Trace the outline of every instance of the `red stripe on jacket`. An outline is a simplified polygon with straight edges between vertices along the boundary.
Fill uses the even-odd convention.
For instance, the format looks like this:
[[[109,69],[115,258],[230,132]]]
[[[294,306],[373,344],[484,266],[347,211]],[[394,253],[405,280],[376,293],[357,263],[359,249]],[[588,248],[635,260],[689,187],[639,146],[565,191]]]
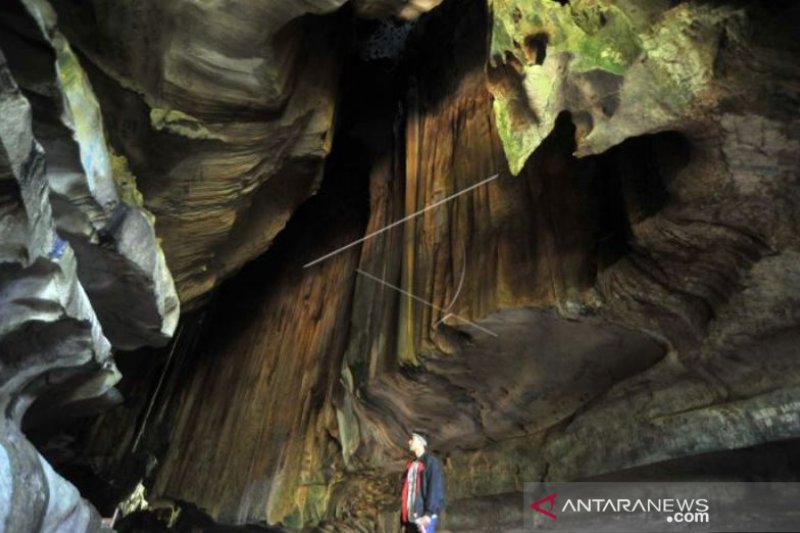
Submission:
[[[409,518],[407,505],[409,485],[408,480],[408,473],[414,461],[413,460],[407,462],[402,493],[401,508],[401,519],[403,523],[407,523]],[[421,487],[423,480],[422,474],[425,467],[424,462],[420,461],[417,471],[417,480],[415,486],[415,502],[420,495]]]

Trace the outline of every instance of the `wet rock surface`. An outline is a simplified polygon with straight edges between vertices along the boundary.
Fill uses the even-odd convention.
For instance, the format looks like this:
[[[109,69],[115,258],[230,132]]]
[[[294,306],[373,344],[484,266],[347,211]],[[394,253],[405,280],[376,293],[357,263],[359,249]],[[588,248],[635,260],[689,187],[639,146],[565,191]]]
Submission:
[[[173,282],[156,239],[150,215],[128,197],[137,191],[117,185],[103,134],[102,119],[91,88],[74,54],[55,26],[55,17],[48,3],[31,1],[7,7],[0,18],[0,104],[2,108],[0,170],[2,207],[0,211],[0,398],[3,408],[0,434],[3,494],[0,521],[7,531],[68,531],[101,530],[100,517],[92,505],[82,499],[77,489],[57,474],[26,437],[28,431],[80,414],[92,414],[121,401],[114,386],[120,379],[111,351],[167,343],[178,321],[179,308]]]
[[[54,530],[100,530],[99,516],[92,506],[82,499],[75,488],[57,475],[21,432],[22,417],[38,396],[74,375],[88,376],[110,363],[110,343],[102,334],[99,322],[85,293],[78,282],[76,259],[72,249],[55,232],[44,169],[44,152],[31,132],[31,109],[11,76],[4,56],[0,53],[0,113],[4,118],[0,131],[0,183],[2,187],[2,244],[0,248],[0,347],[0,404],[3,414],[0,420],[0,522],[7,531]]]
[[[73,439],[56,467],[81,471],[80,486],[107,515],[141,480],[151,507],[122,520],[120,528],[201,527],[337,531],[388,531],[396,528],[406,436],[412,427],[429,431],[445,464],[449,503],[442,525],[452,531],[509,531],[521,525],[520,491],[525,481],[595,479],[796,479],[800,369],[797,356],[800,309],[797,63],[792,29],[800,13],[791,3],[553,2],[454,0],[435,2],[353,1],[335,14],[342,1],[283,4],[151,3],[55,2],[62,30],[86,64],[113,147],[128,160],[145,208],[151,210],[182,300],[192,308],[170,347],[123,357],[121,391],[128,403],[61,434]],[[113,212],[88,194],[87,207],[53,204],[56,224],[78,256],[76,271],[103,328],[115,307],[97,285],[139,285],[103,277],[104,261],[80,262],[94,242],[77,236],[97,217],[100,227],[116,228]],[[54,106],[45,67],[19,84],[32,96],[34,132],[57,161],[76,161],[58,113],[37,122],[37,110]],[[118,376],[108,367],[103,375],[34,395],[77,402]],[[49,415],[34,404],[30,424]],[[124,254],[118,248],[101,247],[112,259]],[[55,457],[53,434],[41,437]]]
[[[46,175],[55,223],[60,237],[68,242],[78,257],[78,275],[103,323],[104,331],[116,348],[129,350],[148,345],[165,344],[174,332],[179,316],[179,304],[172,279],[154,232],[152,216],[136,202],[142,200],[133,182],[117,183],[126,179],[115,166],[124,165],[122,158],[115,162],[106,144],[101,113],[90,84],[74,52],[56,26],[56,16],[48,3],[31,1],[26,4],[10,6],[2,18],[3,31],[0,45],[10,53],[8,65],[31,104],[33,131],[47,155]]]

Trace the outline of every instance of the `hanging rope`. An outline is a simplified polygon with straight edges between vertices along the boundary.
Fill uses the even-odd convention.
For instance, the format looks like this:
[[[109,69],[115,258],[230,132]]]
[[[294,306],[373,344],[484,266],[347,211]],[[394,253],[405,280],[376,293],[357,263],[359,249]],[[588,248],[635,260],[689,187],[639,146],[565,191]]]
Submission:
[[[162,370],[156,387],[148,403],[148,406],[132,447],[131,451],[134,452],[137,450],[156,400],[163,384],[165,376],[167,375],[173,357],[178,346],[185,327],[185,322],[181,321],[179,325],[178,330],[174,338],[169,354]]]

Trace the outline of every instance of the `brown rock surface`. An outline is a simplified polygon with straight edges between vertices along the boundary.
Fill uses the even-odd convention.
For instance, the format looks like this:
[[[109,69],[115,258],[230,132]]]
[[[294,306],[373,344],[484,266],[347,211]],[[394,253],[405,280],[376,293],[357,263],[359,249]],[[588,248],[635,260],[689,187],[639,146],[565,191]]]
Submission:
[[[518,51],[496,57],[500,26],[534,24],[512,10],[518,2],[451,0],[418,21],[402,58],[351,50],[344,67],[338,128],[319,194],[297,210],[270,250],[224,286],[209,308],[196,345],[179,339],[163,373],[166,388],[94,423],[88,451],[109,475],[149,453],[143,473],[150,497],[187,509],[194,505],[212,521],[335,531],[390,531],[395,525],[405,439],[410,428],[428,429],[446,466],[449,505],[444,525],[453,530],[491,531],[519,525],[519,494],[524,481],[582,479],[603,475],[662,475],[683,460],[701,476],[708,456],[800,437],[798,339],[800,320],[798,243],[797,52],[791,29],[799,14],[782,4],[709,5],[655,2],[645,11],[628,2],[551,2],[550,37],[504,43]],[[178,50],[192,60],[148,66],[150,74],[113,71],[74,20],[75,38],[97,65],[101,99],[121,111],[112,129],[158,218],[186,300],[195,298],[268,245],[294,209],[315,187],[326,145],[289,117],[309,110],[297,98],[312,79],[320,101],[330,104],[338,67],[319,66],[333,58],[311,38],[291,89],[239,99],[252,79],[230,78],[231,92],[212,102],[209,87],[155,83],[179,71],[202,84],[207,73],[192,63],[196,43]],[[307,269],[302,265],[496,174],[499,178]],[[303,175],[269,211],[256,209],[260,190]],[[162,61],[170,58],[161,25],[149,45]],[[686,93],[651,83],[656,75],[683,80]],[[297,35],[325,19],[289,24],[288,42]],[[622,91],[616,107],[604,107],[600,97],[613,88]],[[254,168],[250,189],[241,197],[243,167]],[[718,459],[729,477],[742,455]],[[322,113],[317,131],[330,137],[331,115]],[[676,67],[674,57],[696,45],[697,53]],[[248,220],[243,226],[222,224],[232,212]],[[259,164],[277,157],[276,170],[262,173]],[[154,423],[135,426],[152,407]],[[252,56],[240,49],[231,69]],[[286,107],[271,109],[279,93]],[[525,146],[509,142],[514,130]],[[360,24],[355,33],[380,27]],[[256,123],[241,118],[252,110]]]
[[[323,160],[329,151],[338,92],[342,45],[348,34],[347,14],[313,17],[331,13],[345,4],[345,0],[321,0],[256,2],[122,1],[94,0],[82,3],[55,0],[62,28],[72,43],[88,61],[113,146],[126,155],[149,210],[153,212],[181,300],[190,306],[247,262],[266,250],[298,205],[318,190]],[[360,0],[354,3],[357,14],[382,17],[395,14],[411,20],[440,3],[432,0]]]
[[[326,530],[382,529],[392,522],[405,433],[412,427],[425,427],[438,436],[438,449],[445,454],[456,523],[485,524],[475,515],[481,507],[459,506],[516,492],[524,480],[582,478],[695,454],[749,446],[798,435],[796,423],[761,420],[760,415],[796,402],[797,367],[791,345],[796,327],[796,269],[789,268],[797,234],[790,221],[797,200],[790,127],[768,120],[751,118],[760,128],[745,128],[735,115],[777,116],[784,102],[780,84],[751,85],[749,93],[736,90],[733,80],[748,79],[744,52],[725,47],[717,63],[726,65],[713,113],[685,115],[673,130],[634,137],[598,155],[576,159],[575,115],[560,114],[552,130],[514,179],[506,169],[483,72],[485,57],[479,37],[485,17],[479,5],[464,3],[452,34],[435,33],[447,16],[446,8],[420,23],[414,43],[425,55],[409,61],[414,67],[405,113],[405,141],[371,143],[370,216],[365,235],[499,172],[499,179],[363,243],[355,289],[335,427],[327,429],[341,443],[346,475],[332,480],[328,511],[337,522]],[[742,157],[753,144],[774,155],[767,171],[756,154]],[[433,304],[433,308],[381,284],[376,277]],[[778,44],[760,43],[764,62]],[[778,78],[790,86],[796,74],[778,70]],[[773,209],[764,210],[766,196],[773,198]],[[470,319],[497,337],[466,323]],[[780,320],[773,309],[785,309]]]
[[[298,205],[318,189],[324,156],[329,153],[339,74],[339,32],[336,24],[301,16],[307,13],[329,13],[341,5],[342,1],[234,3],[160,2],[110,2],[99,0],[85,3],[55,2],[66,34],[94,68],[90,70],[103,107],[112,144],[127,156],[147,206],[156,216],[158,229],[182,302],[190,304],[267,248]]]

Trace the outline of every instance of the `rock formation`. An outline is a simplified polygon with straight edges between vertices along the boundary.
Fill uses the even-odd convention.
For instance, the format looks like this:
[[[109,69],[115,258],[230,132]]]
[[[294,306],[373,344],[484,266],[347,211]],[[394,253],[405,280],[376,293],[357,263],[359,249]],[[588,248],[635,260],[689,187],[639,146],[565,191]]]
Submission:
[[[247,262],[265,251],[299,204],[319,188],[324,158],[330,151],[341,61],[348,27],[313,17],[339,9],[346,0],[246,2],[113,2],[101,0],[83,3],[55,0],[64,31],[86,59],[103,108],[112,144],[127,157],[148,208],[156,217],[156,223],[182,302],[188,307]],[[396,13],[412,19],[439,3],[426,0],[403,1],[363,0],[355,2],[355,10],[367,16],[385,16]]]
[[[0,93],[2,148],[0,155],[3,206],[0,212],[0,349],[0,401],[4,407],[0,433],[3,490],[0,520],[7,531],[100,529],[99,516],[74,487],[58,476],[22,434],[22,424],[31,429],[80,412],[95,412],[119,399],[113,387],[120,379],[111,350],[166,344],[178,322],[179,306],[172,279],[155,236],[151,215],[136,204],[136,187],[116,172],[105,142],[101,115],[91,88],[71,48],[55,26],[55,14],[47,3],[34,0],[6,8],[0,20]]]
[[[117,374],[106,362],[110,344],[122,350],[162,342],[174,326],[174,309],[148,211],[188,313],[169,347],[120,356],[126,404],[61,434],[72,441],[70,456],[54,466],[66,472],[81,462],[92,475],[73,479],[105,515],[141,481],[152,510],[125,516],[121,528],[222,524],[330,531],[390,531],[397,520],[397,498],[408,430],[427,429],[445,462],[449,503],[444,525],[455,532],[515,528],[521,523],[520,492],[524,481],[778,475],[730,470],[745,452],[796,462],[798,456],[780,441],[800,438],[798,339],[800,320],[800,209],[797,45],[792,34],[800,13],[790,2],[629,2],[517,0],[238,2],[54,2],[59,22],[41,3],[29,0],[0,39],[13,73],[33,107],[33,130],[48,155],[48,180],[57,235],[40,249],[44,258],[60,241],[78,279],[65,275],[86,302],[63,312],[94,332],[84,351],[104,375],[26,394],[66,405],[100,395]],[[47,217],[5,224],[3,231],[27,242]],[[118,233],[131,226],[150,263],[129,252]],[[103,159],[111,162],[104,188],[86,179]],[[81,152],[92,139],[105,148],[100,115],[114,152]],[[65,325],[47,336],[57,348],[77,334]],[[35,404],[27,418],[33,427],[53,414]],[[22,186],[9,192],[9,206],[29,202]],[[130,318],[119,313],[121,297],[137,304]],[[24,102],[12,83],[5,101]],[[53,433],[36,442],[53,451]],[[108,275],[138,264],[137,274]],[[37,350],[19,343],[19,355]],[[19,182],[34,178],[8,171]]]
[[[2,262],[0,324],[0,353],[2,357],[0,393],[4,416],[0,420],[0,477],[2,484],[0,515],[5,530],[16,531],[62,528],[81,530],[99,529],[99,515],[79,497],[77,490],[55,474],[47,463],[23,435],[20,428],[23,415],[40,394],[75,377],[96,371],[110,359],[110,348],[87,296],[78,281],[76,259],[72,248],[55,233],[44,166],[44,152],[31,133],[31,109],[10,74],[4,56],[0,55],[0,111],[3,117],[0,162],[2,185]]]

